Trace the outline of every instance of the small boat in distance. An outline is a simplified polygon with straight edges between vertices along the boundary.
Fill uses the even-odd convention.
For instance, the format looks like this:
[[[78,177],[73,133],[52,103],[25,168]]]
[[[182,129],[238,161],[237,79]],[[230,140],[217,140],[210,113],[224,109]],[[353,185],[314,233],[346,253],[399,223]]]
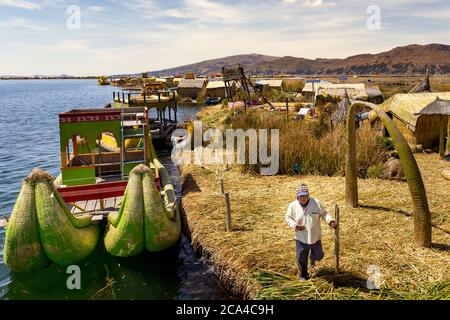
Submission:
[[[101,76],[97,78],[97,84],[100,85],[110,85],[111,83],[108,79],[108,78],[104,76]]]

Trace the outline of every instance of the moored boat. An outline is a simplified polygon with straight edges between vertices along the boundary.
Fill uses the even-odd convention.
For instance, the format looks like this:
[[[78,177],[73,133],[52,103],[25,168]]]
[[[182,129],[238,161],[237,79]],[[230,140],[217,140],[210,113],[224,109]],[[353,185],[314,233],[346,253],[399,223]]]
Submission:
[[[150,119],[147,108],[104,108],[98,109],[70,110],[59,115],[61,173],[56,179],[41,170],[33,170],[32,174],[25,180],[8,224],[4,251],[5,263],[12,269],[18,272],[31,272],[45,267],[51,262],[61,265],[67,265],[80,262],[92,253],[100,239],[100,229],[106,225],[105,244],[107,251],[116,256],[131,256],[146,250],[153,252],[165,250],[177,242],[181,234],[180,219],[176,198],[166,170],[157,159],[152,143]],[[115,143],[116,148],[112,150],[104,148],[106,137]],[[126,142],[131,139],[141,139],[137,146]],[[122,251],[124,247],[134,247],[134,250]]]

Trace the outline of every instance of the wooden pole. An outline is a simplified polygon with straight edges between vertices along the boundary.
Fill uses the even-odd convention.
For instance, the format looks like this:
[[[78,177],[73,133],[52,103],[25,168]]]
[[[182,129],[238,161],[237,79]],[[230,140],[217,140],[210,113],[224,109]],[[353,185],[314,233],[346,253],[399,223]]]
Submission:
[[[447,117],[447,142],[446,151],[450,152],[450,117]]]
[[[445,155],[445,148],[446,150],[445,141],[445,134],[446,124],[443,120],[447,121],[446,119],[442,119],[440,122],[440,128],[439,147],[439,159],[443,159]]]
[[[231,232],[232,231],[231,226],[231,214],[230,201],[230,197],[229,192],[228,192],[224,194],[226,209],[226,230],[227,232]]]
[[[224,191],[224,182],[222,177],[220,180],[220,186],[221,194],[222,194],[226,193]]]
[[[289,120],[289,102],[287,97],[286,99],[286,112],[287,120]]]
[[[335,230],[334,240],[335,248],[335,274],[338,275],[339,273],[339,255],[340,251],[339,240],[339,235],[340,221],[339,223],[340,215],[340,210],[337,204],[335,207],[335,218],[337,226]]]

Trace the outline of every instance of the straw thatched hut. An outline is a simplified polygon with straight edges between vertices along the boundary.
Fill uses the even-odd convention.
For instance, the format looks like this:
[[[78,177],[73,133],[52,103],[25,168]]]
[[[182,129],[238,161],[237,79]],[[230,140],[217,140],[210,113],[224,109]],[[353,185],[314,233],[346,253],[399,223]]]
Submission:
[[[321,82],[313,83],[309,82],[305,83],[305,85],[302,90],[302,95],[305,99],[309,101],[313,101],[315,97],[318,86],[322,84],[330,84],[330,82],[323,80],[318,80]]]
[[[259,80],[255,82],[255,87],[261,92],[266,92],[269,90],[277,90],[283,92],[284,90],[284,80],[280,79],[272,79],[268,80]]]
[[[340,102],[338,106],[337,111],[332,114],[331,119],[332,125],[335,126],[339,124],[340,123],[345,123],[347,118],[349,107],[350,109],[351,103],[351,102],[348,96],[346,95]]]
[[[187,97],[193,99],[197,99],[199,95],[205,88],[207,84],[207,83],[206,79],[181,79],[178,85],[178,95],[182,97]]]
[[[415,114],[419,116],[430,117],[440,117],[440,131],[439,144],[440,148],[439,152],[441,157],[444,157],[445,149],[449,150],[450,148],[450,100],[443,100],[438,97],[438,98],[419,112]],[[447,136],[447,148],[445,145],[445,136]]]
[[[431,89],[429,75],[429,69],[427,69],[427,72],[425,77],[423,81],[422,81],[410,90],[409,93],[416,93],[431,92]]]
[[[323,105],[329,102],[340,102],[347,94],[350,99],[364,101],[368,101],[368,97],[365,85],[361,83],[362,84],[321,84],[317,86],[316,93],[316,105]]]
[[[382,104],[384,101],[381,91],[378,86],[368,86],[366,87],[366,91],[368,98],[368,102],[370,102],[376,104]]]
[[[442,122],[442,115],[431,115],[421,114],[421,111],[435,102],[438,97],[441,99],[450,100],[450,92],[442,92],[440,93],[426,93],[404,94],[397,94],[385,102],[381,107],[386,112],[390,115],[396,125],[404,136],[408,143],[412,145],[421,145],[425,148],[431,148],[439,144],[440,126]]]
[[[206,96],[212,98],[225,98],[227,95],[225,87],[225,82],[221,80],[220,81],[216,80],[212,81],[209,81],[206,87]],[[233,94],[234,94],[236,90],[236,86],[233,82],[230,89],[232,93]]]

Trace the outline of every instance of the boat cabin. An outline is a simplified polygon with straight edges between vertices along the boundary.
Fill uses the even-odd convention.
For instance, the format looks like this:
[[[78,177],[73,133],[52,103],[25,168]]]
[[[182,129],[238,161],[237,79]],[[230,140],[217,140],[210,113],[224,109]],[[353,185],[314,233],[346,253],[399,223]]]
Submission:
[[[93,184],[100,180],[109,181],[124,180],[130,171],[137,165],[142,163],[150,167],[150,146],[149,142],[150,126],[147,109],[76,109],[59,114],[62,185],[71,186]],[[113,140],[116,148],[106,148],[105,144]],[[130,145],[129,140],[140,139],[140,143],[136,145]]]

